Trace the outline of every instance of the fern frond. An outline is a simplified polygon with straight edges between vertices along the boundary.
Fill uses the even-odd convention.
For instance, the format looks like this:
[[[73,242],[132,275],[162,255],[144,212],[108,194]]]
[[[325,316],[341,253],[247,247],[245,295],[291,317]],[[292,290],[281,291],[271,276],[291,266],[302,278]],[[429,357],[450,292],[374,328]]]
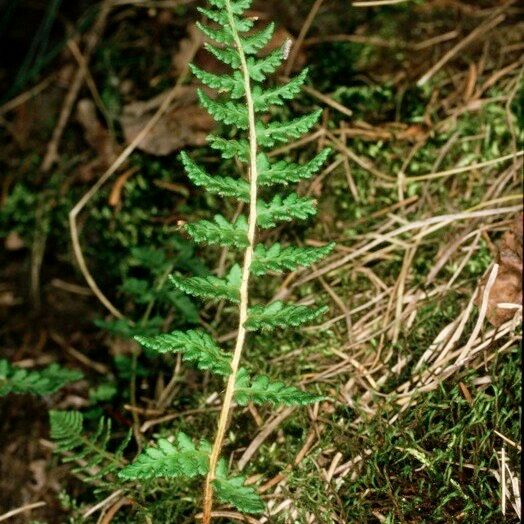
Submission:
[[[114,453],[107,450],[108,443],[111,437],[111,421],[104,418],[100,419],[98,427],[95,433],[89,436],[85,434],[82,413],[75,411],[49,411],[51,431],[51,437],[56,445],[55,452],[61,454],[63,462],[75,462],[79,464],[71,471],[86,482],[101,484],[107,483],[112,475],[125,464],[122,455],[130,440],[131,432],[125,438]]]
[[[252,0],[231,0],[230,3],[231,9],[234,14],[239,16],[243,14],[246,10],[250,8],[252,4]],[[226,5],[225,0],[209,0],[209,3],[213,6],[220,9],[226,9]]]
[[[206,50],[212,54],[215,58],[234,69],[238,69],[240,65],[240,59],[238,53],[234,49],[228,48],[223,49],[206,42],[204,46]]]
[[[249,201],[249,185],[245,180],[229,177],[211,176],[207,173],[191,159],[187,153],[181,152],[180,157],[185,169],[186,173],[190,179],[196,186],[203,187],[209,192],[223,196],[232,197],[245,202]]]
[[[312,320],[323,314],[328,310],[327,306],[315,308],[299,305],[287,304],[280,301],[276,301],[266,306],[261,305],[250,308],[245,327],[251,331],[257,330],[270,331],[276,328],[296,327]]]
[[[210,335],[204,331],[199,330],[176,331],[166,334],[162,334],[154,336],[135,336],[135,340],[145,347],[153,351],[160,353],[168,353],[179,352],[184,360],[190,362],[194,362],[199,369],[212,372],[224,376],[228,376],[231,372],[230,357],[222,351]]]
[[[62,368],[56,363],[39,370],[29,370],[13,366],[6,360],[0,360],[0,396],[4,396],[10,393],[21,394],[32,394],[42,396],[49,395],[57,391],[68,383],[80,380],[84,376],[79,371]]]
[[[217,466],[216,477],[213,483],[218,498],[224,503],[232,505],[238,510],[244,513],[259,513],[264,511],[265,507],[264,503],[253,487],[244,485],[245,481],[245,477],[241,476],[235,477],[227,477],[227,466],[225,461],[221,460]]]
[[[335,244],[331,243],[319,248],[307,247],[299,247],[291,246],[283,248],[278,242],[267,248],[260,244],[256,246],[255,254],[251,269],[253,273],[258,276],[262,275],[270,271],[280,273],[285,270],[294,271],[298,266],[308,267],[327,256],[334,248]]]
[[[227,45],[232,43],[233,38],[230,31],[224,27],[217,29],[212,28],[205,24],[198,22],[197,21],[196,25],[200,31],[210,39],[215,41],[221,44],[225,44]],[[202,12],[202,9],[199,10]]]
[[[244,105],[229,101],[226,102],[213,100],[200,90],[197,91],[201,106],[217,121],[222,122],[227,125],[233,125],[244,130],[248,128],[248,116],[247,111]]]
[[[237,379],[235,385],[235,399],[238,404],[244,406],[251,402],[258,404],[269,403],[275,405],[298,406],[314,403],[325,399],[325,397],[305,392],[293,386],[287,386],[281,382],[271,382],[268,376],[258,376],[252,379],[246,369],[242,368],[238,372]]]
[[[218,75],[201,70],[193,64],[190,64],[189,66],[193,74],[204,84],[220,92],[228,92],[230,97],[233,99],[240,99],[244,94],[244,87],[242,78],[240,72],[234,71],[233,75]]]
[[[198,11],[211,20],[224,27],[229,27],[230,23],[227,13],[223,10],[216,10],[199,7]],[[252,20],[245,18],[239,18],[234,15],[233,19],[236,30],[241,33],[246,32],[251,30],[254,24]]]
[[[306,68],[301,73],[286,84],[267,90],[258,89],[254,91],[253,96],[255,109],[258,111],[267,111],[268,107],[272,105],[283,105],[285,101],[293,99],[300,91],[308,75],[308,69]]]
[[[240,293],[241,269],[239,265],[235,264],[231,269],[226,278],[219,278],[211,275],[204,277],[194,277],[184,278],[171,275],[170,280],[175,287],[185,293],[197,297],[215,299],[226,299],[234,303],[239,303]]]
[[[294,119],[288,122],[280,123],[272,123],[265,125],[259,123],[257,127],[257,138],[260,145],[267,147],[272,147],[279,143],[285,143],[291,139],[295,139],[300,137],[309,131],[317,122],[323,110],[317,110],[316,112]]]
[[[247,223],[244,216],[240,216],[234,223],[230,223],[222,215],[215,215],[214,222],[203,220],[186,225],[185,228],[187,232],[196,242],[200,243],[215,244],[225,246],[234,246],[240,248],[244,248],[248,245],[247,236]]]
[[[212,148],[220,151],[223,158],[228,159],[235,158],[235,157],[244,162],[248,162],[249,152],[249,143],[245,140],[238,140],[226,139],[212,135],[207,138]]]
[[[281,195],[277,195],[268,203],[260,200],[258,204],[258,214],[257,225],[262,228],[267,229],[276,226],[278,222],[286,221],[290,221],[294,219],[299,219],[304,220],[316,213],[315,200],[305,197],[299,197],[296,193],[292,193],[283,199]]]
[[[307,163],[303,165],[287,162],[282,160],[271,164],[266,155],[260,154],[257,159],[259,170],[259,183],[263,186],[278,184],[286,185],[292,183],[296,183],[302,180],[307,179],[314,175],[320,169],[332,151],[327,148],[323,150]]]
[[[265,28],[258,32],[254,34],[240,39],[242,46],[243,50],[246,55],[255,54],[265,47],[271,40],[273,36],[275,28],[275,23],[269,23]]]
[[[156,447],[148,447],[138,456],[134,462],[119,471],[118,476],[124,480],[147,479],[163,477],[171,478],[182,477],[190,478],[200,475],[204,475],[208,472],[209,453],[212,447],[203,440],[197,448],[190,438],[180,431],[175,438],[177,443],[173,444],[166,439],[159,439]]]
[[[265,57],[261,58],[256,58],[251,56],[247,58],[247,64],[250,77],[254,80],[260,82],[264,81],[268,75],[274,73],[282,65],[284,58],[284,50],[283,47],[272,52]]]

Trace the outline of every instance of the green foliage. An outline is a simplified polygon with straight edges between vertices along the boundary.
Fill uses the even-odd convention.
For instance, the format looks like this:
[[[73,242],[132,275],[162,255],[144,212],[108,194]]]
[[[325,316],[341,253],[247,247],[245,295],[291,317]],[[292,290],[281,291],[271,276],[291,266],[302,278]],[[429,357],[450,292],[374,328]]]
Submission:
[[[249,185],[245,180],[226,177],[211,176],[193,162],[187,153],[182,152],[180,156],[188,176],[195,185],[205,187],[207,191],[217,194],[221,196],[232,197],[245,202],[249,202]]]
[[[171,333],[159,335],[151,337],[138,336],[134,338],[145,347],[153,351],[160,353],[180,352],[184,360],[195,363],[200,370],[209,370],[217,374],[227,376],[231,373],[230,360],[228,355],[221,351],[211,336],[202,330],[189,330],[187,331],[175,331]]]
[[[279,222],[288,221],[295,219],[299,219],[304,220],[316,213],[315,200],[305,197],[299,197],[296,193],[292,193],[286,197],[277,194],[269,203],[265,203],[261,199],[258,203],[258,218],[257,223],[260,228],[267,229],[275,227]]]
[[[56,445],[55,452],[61,454],[63,462],[74,462],[78,465],[71,470],[85,482],[92,483],[102,486],[111,484],[114,476],[124,464],[123,454],[131,437],[131,431],[114,452],[108,451],[108,445],[111,438],[111,421],[104,418],[100,419],[97,429],[93,435],[88,436],[85,432],[83,415],[77,411],[49,411],[51,429],[50,434]]]
[[[198,243],[217,244],[223,246],[233,246],[244,249],[247,245],[247,221],[243,215],[238,218],[235,223],[230,223],[222,215],[215,215],[214,222],[203,220],[190,224],[186,225],[186,230],[191,237]]]
[[[248,318],[245,325],[248,330],[253,331],[260,330],[269,331],[276,328],[295,327],[311,321],[323,314],[327,311],[327,307],[311,308],[306,306],[289,304],[280,301],[276,301],[266,306],[260,305],[250,308]]]
[[[330,150],[323,151],[304,165],[272,159],[268,149],[298,138],[310,131],[320,118],[321,110],[286,121],[272,121],[267,118],[258,118],[259,113],[268,113],[272,106],[281,106],[296,96],[308,76],[305,70],[285,85],[267,88],[259,84],[280,67],[284,59],[283,49],[278,49],[262,57],[258,53],[270,42],[274,29],[273,23],[258,32],[250,32],[254,20],[240,17],[251,2],[242,0],[210,0],[211,9],[199,8],[200,12],[213,22],[212,26],[198,24],[203,33],[217,44],[205,43],[206,49],[219,60],[233,69],[230,74],[218,75],[209,73],[192,66],[194,75],[208,86],[218,91],[216,98],[201,90],[198,94],[201,106],[217,121],[236,130],[223,136],[213,135],[207,139],[211,147],[220,152],[222,159],[234,159],[241,163],[256,163],[260,178],[257,183],[261,188],[298,182],[315,175],[327,159]],[[239,305],[240,316],[247,310],[248,316],[243,328],[252,331],[299,326],[320,316],[327,308],[315,308],[279,302],[248,308],[249,297],[244,286],[250,274],[259,276],[271,272],[279,273],[313,264],[331,252],[333,244],[318,248],[291,246],[285,247],[278,243],[267,247],[253,239],[254,231],[273,228],[283,222],[308,219],[316,213],[315,200],[290,192],[285,195],[274,193],[252,201],[251,191],[255,173],[248,173],[246,178],[210,175],[186,153],[182,153],[180,158],[190,181],[211,193],[249,203],[249,222],[242,212],[233,222],[221,215],[187,224],[183,228],[195,242],[245,250],[244,267],[232,260],[228,274],[222,278],[207,274],[184,277],[173,274],[169,280],[178,292],[209,300],[223,299]],[[134,338],[151,352],[162,353],[178,352],[184,360],[194,363],[196,367],[229,378],[227,399],[234,398],[241,406],[251,402],[278,405],[303,405],[320,401],[323,397],[280,382],[274,382],[267,376],[250,377],[248,370],[237,367],[243,345],[236,345],[235,359],[220,348],[209,334],[199,329],[153,336],[139,335]],[[242,512],[255,513],[263,511],[264,505],[254,488],[244,485],[244,477],[228,477],[225,459],[220,460],[216,471],[209,464],[210,445],[204,440],[197,447],[188,436],[179,432],[174,443],[164,438],[159,439],[154,447],[147,447],[133,463],[120,470],[119,477],[124,480],[207,476],[208,482],[213,482],[216,495],[222,502],[232,505]],[[133,281],[128,286],[150,299],[144,284]],[[256,144],[257,157],[249,158]],[[229,261],[238,254],[232,252]],[[248,129],[250,140],[245,139]]]
[[[207,442],[203,441],[196,447],[188,436],[181,432],[176,435],[175,445],[166,439],[159,439],[156,447],[148,447],[138,456],[134,463],[127,466],[119,471],[118,476],[124,480],[147,479],[162,477],[181,477],[191,478],[198,475],[205,475],[208,470],[208,457],[211,447]]]
[[[325,162],[331,152],[330,149],[324,149],[316,156],[305,165],[300,165],[287,162],[283,160],[277,161],[271,164],[267,156],[263,154],[259,154],[257,161],[259,172],[259,184],[263,186],[268,186],[276,184],[287,185],[291,183],[296,183],[304,179],[310,178],[318,171]]]
[[[227,477],[227,466],[225,461],[221,460],[218,465],[216,474],[217,478],[213,481],[217,496],[223,503],[230,504],[240,511],[246,513],[259,513],[264,511],[265,506],[262,500],[253,487],[243,485],[246,478],[242,476],[234,477]]]
[[[29,370],[12,366],[7,360],[0,360],[0,396],[4,396],[10,393],[21,394],[32,394],[42,396],[49,395],[57,391],[68,383],[80,380],[84,376],[79,371],[66,369],[61,367],[57,364],[53,364],[40,370]]]
[[[268,376],[258,376],[251,380],[248,371],[242,368],[238,372],[235,389],[235,400],[241,405],[246,405],[250,402],[257,404],[269,403],[277,405],[298,406],[318,402],[326,398],[324,397],[311,394],[292,386],[287,386],[281,382],[271,382]]]
[[[286,247],[282,247],[279,243],[275,243],[268,248],[262,245],[257,245],[255,252],[255,257],[252,266],[252,273],[256,275],[262,275],[270,271],[280,273],[286,270],[293,271],[300,266],[305,267],[310,266],[328,255],[334,248],[335,244],[331,243],[321,248],[305,248],[292,246]]]
[[[260,145],[267,147],[273,147],[278,144],[287,142],[291,139],[295,139],[300,137],[311,129],[317,122],[322,112],[321,109],[311,114],[283,123],[273,123],[266,125],[259,123],[257,127],[257,138]]]
[[[215,299],[227,299],[235,303],[239,303],[239,292],[241,277],[241,267],[236,263],[230,270],[226,278],[220,278],[212,276],[202,277],[182,278],[171,276],[170,280],[179,290],[196,297]]]

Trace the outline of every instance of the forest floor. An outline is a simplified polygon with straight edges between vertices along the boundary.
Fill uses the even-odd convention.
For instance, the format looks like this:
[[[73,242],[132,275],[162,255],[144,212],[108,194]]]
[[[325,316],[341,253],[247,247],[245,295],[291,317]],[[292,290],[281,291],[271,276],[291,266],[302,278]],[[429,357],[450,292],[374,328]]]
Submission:
[[[271,297],[329,304],[328,316],[298,332],[259,337],[247,347],[247,359],[261,372],[327,395],[331,399],[306,409],[238,407],[226,454],[257,485],[267,504],[267,513],[247,522],[284,524],[405,523],[515,523],[520,521],[521,391],[522,184],[524,124],[523,8],[513,1],[435,0],[400,2],[396,5],[340,0],[281,2],[255,2],[254,15],[278,24],[274,48],[292,37],[294,46],[282,78],[307,66],[310,72],[306,90],[280,114],[281,118],[322,107],[322,122],[309,136],[274,153],[303,162],[326,145],[334,151],[325,169],[299,190],[318,199],[318,217],[308,225],[279,228],[268,239],[317,246],[336,241],[334,253],[315,267],[263,282],[256,291]],[[108,0],[95,6],[80,2],[71,12],[52,11],[56,2],[35,2],[15,14],[28,20],[24,35],[12,28],[4,37],[20,50],[0,71],[1,185],[0,214],[0,358],[31,371],[55,363],[81,371],[85,378],[43,398],[11,394],[0,399],[0,522],[146,522],[115,485],[97,494],[56,457],[49,434],[48,409],[82,410],[89,433],[102,415],[111,420],[116,438],[131,428],[145,441],[186,428],[211,439],[218,402],[216,382],[202,379],[177,361],[140,354],[132,336],[202,323],[227,342],[233,325],[223,307],[203,309],[168,290],[167,273],[221,272],[228,253],[197,249],[179,232],[178,221],[238,212],[189,185],[177,157],[183,147],[217,164],[203,143],[213,124],[197,105],[194,80],[186,73],[189,60],[218,73],[220,67],[199,47],[193,23],[200,18],[193,1]],[[151,494],[148,509],[152,523],[190,523],[199,493],[197,483],[167,497],[161,487]],[[141,141],[134,140],[157,113],[161,120]]]

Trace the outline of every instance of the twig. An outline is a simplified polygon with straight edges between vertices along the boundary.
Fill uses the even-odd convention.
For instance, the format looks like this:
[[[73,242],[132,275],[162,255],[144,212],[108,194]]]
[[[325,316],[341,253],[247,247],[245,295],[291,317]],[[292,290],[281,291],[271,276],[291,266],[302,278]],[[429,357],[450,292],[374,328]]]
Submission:
[[[54,75],[50,75],[38,84],[29,90],[21,94],[10,100],[0,107],[0,115],[3,115],[11,111],[17,107],[23,104],[29,100],[37,95],[48,87],[52,82],[54,78]]]
[[[0,516],[0,522],[10,519],[10,518],[25,512],[47,505],[46,502],[41,501],[36,503],[28,504],[23,506],[9,511]]]
[[[76,204],[69,214],[69,221],[73,251],[81,272],[90,288],[104,306],[117,318],[124,318],[124,316],[109,300],[100,289],[89,270],[83,254],[79,239],[77,220],[78,215],[91,199],[112,175],[117,171],[130,155],[154,127],[162,116],[167,110],[177,95],[187,74],[187,68],[179,77],[175,85],[165,98],[160,106],[152,117],[142,130],[124,150],[114,162],[91,188]],[[188,63],[196,53],[200,45],[200,40],[196,40],[193,45]]]
[[[434,75],[437,72],[460,51],[466,47],[478,37],[494,28],[505,19],[506,15],[503,13],[498,16],[482,24],[475,29],[467,36],[450,50],[442,56],[440,60],[433,66],[418,80],[417,85],[420,87],[427,83]]]
[[[315,17],[323,2],[323,0],[316,0],[309,13],[294,44],[293,45],[288,59],[286,64],[285,71],[285,75],[288,76],[292,70],[295,61],[298,53],[301,47],[305,37],[310,28],[310,27],[313,22]]]
[[[54,130],[41,167],[42,171],[47,172],[57,160],[58,156],[58,148],[63,133],[71,114],[72,109],[85,78],[87,69],[87,65],[94,50],[104,30],[107,18],[111,8],[111,0],[105,0],[101,7],[100,12],[90,33],[87,37],[86,49],[84,55],[85,62],[78,68],[72,81],[64,102],[57,124]]]

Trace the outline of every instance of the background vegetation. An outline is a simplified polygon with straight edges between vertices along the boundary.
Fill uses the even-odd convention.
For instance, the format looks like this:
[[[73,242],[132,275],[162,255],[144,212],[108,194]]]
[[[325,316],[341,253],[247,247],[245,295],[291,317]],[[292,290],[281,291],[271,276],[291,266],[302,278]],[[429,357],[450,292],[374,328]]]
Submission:
[[[334,399],[303,410],[246,407],[229,433],[227,454],[245,468],[244,473],[264,472],[264,481],[253,475],[269,509],[257,523],[354,523],[518,522],[521,400],[520,313],[496,311],[485,290],[495,261],[499,269],[491,289],[498,302],[520,303],[522,256],[522,173],[523,113],[522,9],[516,2],[443,0],[409,1],[396,3],[328,1],[255,2],[253,15],[278,23],[280,44],[290,37],[296,42],[281,78],[306,65],[311,72],[306,92],[275,115],[283,121],[316,108],[323,109],[322,123],[304,141],[279,151],[283,158],[303,162],[326,145],[334,151],[326,170],[299,190],[318,199],[319,219],[312,225],[279,228],[269,239],[317,246],[336,240],[333,256],[312,269],[292,274],[277,286],[264,281],[256,292],[271,297],[328,303],[331,312],[319,325],[259,338],[247,351],[253,366],[277,379],[301,383]],[[157,481],[127,493],[111,474],[151,439],[181,431],[211,437],[217,408],[217,381],[198,376],[174,357],[157,358],[141,350],[130,337],[201,325],[213,330],[228,314],[226,305],[203,309],[170,286],[166,276],[221,274],[228,251],[199,251],[180,230],[180,223],[221,213],[232,218],[238,210],[189,185],[177,156],[183,146],[212,169],[220,164],[203,145],[211,124],[195,103],[196,80],[186,73],[188,60],[219,73],[218,66],[199,46],[193,28],[199,2],[114,0],[101,3],[11,2],[0,16],[1,47],[15,50],[3,57],[0,79],[1,188],[0,207],[0,390],[0,515],[19,509],[8,522],[191,522],[200,486]],[[96,438],[101,416],[112,427],[105,451],[105,477],[85,468],[85,463],[62,463],[60,434],[51,437],[48,411],[80,410],[79,450]],[[72,248],[70,212],[99,179],[104,181],[77,215],[79,251]],[[121,154],[168,97],[173,99],[145,140]],[[77,258],[80,251],[96,287],[88,284]],[[215,335],[227,344],[232,325]],[[116,450],[131,430],[128,447]],[[79,419],[65,421],[76,431]],[[238,169],[233,159],[223,170]]]

